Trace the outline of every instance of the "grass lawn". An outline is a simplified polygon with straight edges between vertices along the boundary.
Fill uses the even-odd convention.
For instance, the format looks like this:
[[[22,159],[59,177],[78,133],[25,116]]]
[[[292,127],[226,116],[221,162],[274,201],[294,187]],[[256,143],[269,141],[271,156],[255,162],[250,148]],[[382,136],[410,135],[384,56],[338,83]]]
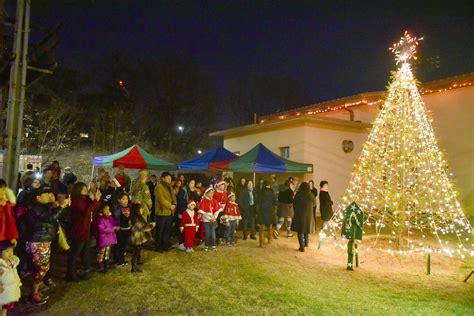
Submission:
[[[426,258],[420,256],[392,257],[376,250],[362,255],[360,269],[350,272],[345,270],[346,254],[327,244],[318,251],[314,242],[305,253],[296,252],[297,242],[295,236],[291,241],[283,237],[262,249],[255,240],[239,241],[236,248],[220,247],[217,252],[204,252],[199,249],[194,254],[186,254],[177,250],[164,254],[145,251],[144,273],[136,274],[129,273],[129,267],[112,269],[105,275],[94,274],[90,280],[72,284],[56,278],[58,286],[49,293],[51,298],[49,303],[40,307],[21,302],[13,314],[38,313],[53,315],[122,315],[129,314],[152,315],[185,314],[200,315],[241,314],[270,314],[369,315],[474,315],[474,276],[466,283],[462,282],[464,278],[474,267],[473,257],[464,261],[438,256],[432,258],[432,275],[425,275]]]

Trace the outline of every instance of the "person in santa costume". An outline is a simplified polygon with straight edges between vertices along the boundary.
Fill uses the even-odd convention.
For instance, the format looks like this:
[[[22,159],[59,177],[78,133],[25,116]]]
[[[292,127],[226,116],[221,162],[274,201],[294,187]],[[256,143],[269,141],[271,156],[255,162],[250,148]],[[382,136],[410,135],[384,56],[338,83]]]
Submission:
[[[205,233],[205,244],[204,251],[208,251],[210,245],[214,251],[217,250],[216,245],[216,239],[215,228],[217,220],[218,215],[222,212],[223,209],[217,200],[213,198],[214,192],[214,188],[211,186],[205,190],[204,196],[201,201],[198,208],[198,213],[200,214],[199,219],[204,227]]]
[[[223,180],[218,180],[215,186],[215,190],[213,198],[219,203],[222,209],[224,209],[227,202],[228,197],[227,196],[228,194],[226,188],[226,182]],[[218,241],[222,243],[224,243],[226,231],[226,225],[224,221],[222,219],[222,213],[218,216],[217,221],[216,236]]]
[[[193,248],[195,245],[195,240],[196,234],[199,228],[198,212],[195,212],[196,202],[190,199],[187,205],[187,209],[183,212],[182,217],[180,223],[180,230],[183,235],[184,246],[186,253],[190,253],[194,251]]]
[[[239,205],[235,202],[236,198],[235,194],[232,191],[228,196],[228,201],[224,209],[222,217],[225,223],[227,230],[227,246],[235,246],[235,232],[239,222],[241,218]]]

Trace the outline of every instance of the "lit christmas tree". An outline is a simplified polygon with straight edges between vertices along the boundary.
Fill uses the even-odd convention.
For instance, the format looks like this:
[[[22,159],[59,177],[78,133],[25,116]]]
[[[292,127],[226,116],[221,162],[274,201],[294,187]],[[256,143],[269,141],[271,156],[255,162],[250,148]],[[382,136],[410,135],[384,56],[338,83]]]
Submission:
[[[357,203],[365,213],[364,234],[374,232],[374,246],[378,241],[380,247],[392,254],[396,252],[404,254],[432,250],[430,241],[435,240],[441,245],[432,251],[444,252],[450,255],[458,254],[462,257],[472,251],[472,243],[469,247],[471,227],[457,199],[455,189],[450,181],[448,165],[437,145],[433,130],[409,63],[410,59],[416,59],[415,55],[418,39],[405,32],[400,41],[390,49],[396,54],[398,69],[393,75],[384,105],[375,121],[361,154],[354,167],[350,184],[333,218],[330,230],[334,238],[338,236],[342,225],[344,209],[353,202]]]

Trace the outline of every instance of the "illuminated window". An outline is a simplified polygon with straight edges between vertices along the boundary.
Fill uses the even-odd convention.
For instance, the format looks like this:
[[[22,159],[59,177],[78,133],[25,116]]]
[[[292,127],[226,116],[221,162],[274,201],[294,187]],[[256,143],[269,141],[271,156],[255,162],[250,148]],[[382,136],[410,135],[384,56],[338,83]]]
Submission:
[[[290,157],[290,147],[280,147],[280,156],[284,158],[289,159]]]
[[[80,138],[88,138],[89,137],[88,133],[85,133],[81,132],[80,134]]]

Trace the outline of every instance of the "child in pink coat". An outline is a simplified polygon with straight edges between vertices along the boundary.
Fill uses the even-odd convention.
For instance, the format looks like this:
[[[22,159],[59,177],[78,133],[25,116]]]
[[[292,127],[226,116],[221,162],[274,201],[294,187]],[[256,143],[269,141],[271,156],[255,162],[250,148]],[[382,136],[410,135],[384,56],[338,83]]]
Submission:
[[[97,221],[97,233],[98,231],[97,243],[98,251],[97,260],[99,267],[98,272],[105,273],[107,272],[111,246],[116,245],[117,241],[116,233],[119,229],[115,219],[112,215],[109,205],[105,204],[100,211],[100,215]]]

